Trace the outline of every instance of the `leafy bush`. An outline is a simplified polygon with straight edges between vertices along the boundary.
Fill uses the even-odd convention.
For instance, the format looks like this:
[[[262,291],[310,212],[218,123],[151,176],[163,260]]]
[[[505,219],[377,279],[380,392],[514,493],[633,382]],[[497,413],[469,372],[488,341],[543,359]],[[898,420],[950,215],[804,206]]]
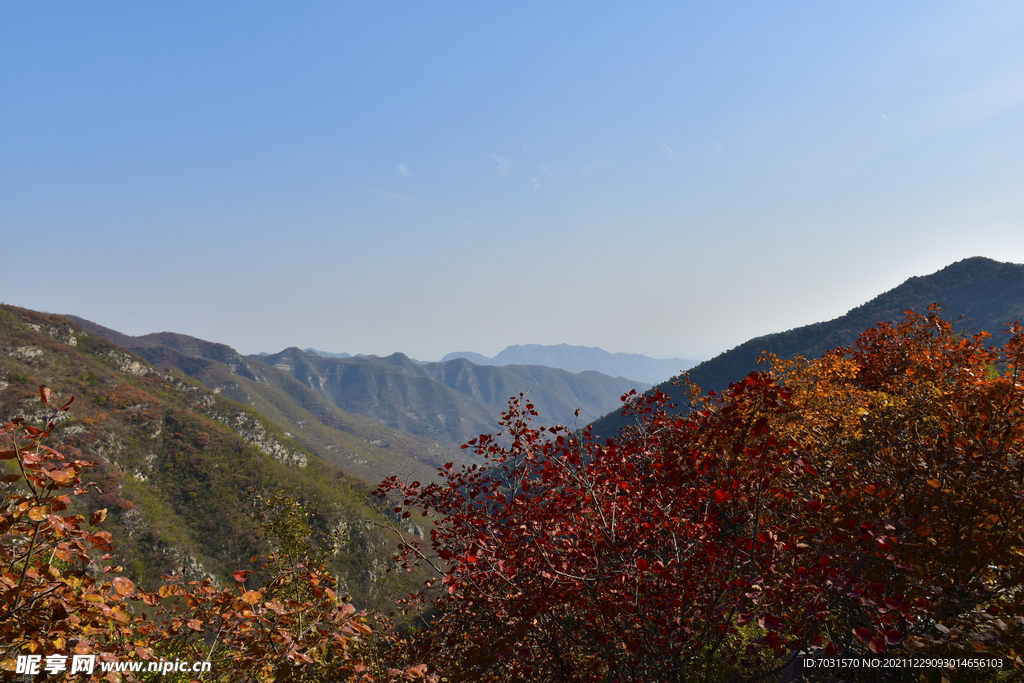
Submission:
[[[212,663],[205,680],[234,681],[409,680],[427,678],[425,665],[397,669],[386,666],[387,639],[374,639],[367,612],[359,612],[335,592],[335,579],[323,569],[326,554],[304,541],[310,534],[299,502],[278,493],[256,506],[276,549],[266,558],[254,558],[264,582],[256,586],[252,571],[239,569],[230,588],[168,576],[156,592],[146,593],[121,574],[122,568],[105,564],[115,556],[110,533],[94,528],[105,520],[107,510],[97,510],[87,519],[73,512],[74,497],[85,494],[80,475],[95,463],[68,459],[43,443],[54,427],[54,416],[70,407],[71,401],[55,412],[48,407],[49,390],[40,386],[40,396],[48,415],[45,429],[27,425],[22,418],[1,426],[0,433],[7,447],[0,451],[0,459],[15,462],[18,471],[3,476],[6,497],[0,506],[0,667],[4,681],[16,679],[18,656],[96,655],[101,662],[173,659]],[[127,680],[191,678],[188,674],[101,671],[98,666],[89,678]],[[202,433],[190,442],[201,449]]]
[[[796,675],[804,656],[996,656],[1020,670],[1024,639],[1024,390],[1020,375],[1024,341],[1019,324],[1003,349],[985,347],[983,334],[969,339],[954,332],[935,307],[924,317],[911,314],[900,326],[882,324],[861,336],[855,348],[838,349],[817,360],[766,358],[770,371],[752,373],[722,394],[701,398],[691,385],[687,415],[666,414],[663,394],[624,397],[638,424],[604,445],[564,427],[534,428],[535,409],[523,396],[511,401],[500,436],[483,436],[468,443],[490,466],[448,467],[440,485],[387,479],[377,490],[404,516],[427,515],[433,521],[428,545],[405,536],[398,558],[408,566],[430,562],[441,580],[419,596],[419,604],[434,609],[430,623],[407,644],[408,649],[453,680],[635,681],[753,680]],[[885,680],[917,680],[920,670],[885,672]],[[843,681],[880,672],[842,672]]]

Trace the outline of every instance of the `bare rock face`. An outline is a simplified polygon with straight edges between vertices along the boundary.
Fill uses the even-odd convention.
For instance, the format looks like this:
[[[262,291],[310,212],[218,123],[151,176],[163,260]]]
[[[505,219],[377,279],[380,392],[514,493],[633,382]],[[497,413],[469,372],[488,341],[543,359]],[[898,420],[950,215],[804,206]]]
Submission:
[[[142,362],[132,357],[126,353],[111,349],[105,355],[121,372],[139,377],[148,375],[151,369]]]
[[[69,325],[48,325],[33,323],[27,323],[34,331],[44,333],[55,339],[68,345],[74,347],[78,345],[78,340],[74,329]]]
[[[213,418],[228,426],[246,441],[257,447],[260,451],[284,464],[301,467],[308,466],[308,457],[299,451],[290,449],[269,435],[261,421],[255,417],[239,411],[231,413],[211,413]]]

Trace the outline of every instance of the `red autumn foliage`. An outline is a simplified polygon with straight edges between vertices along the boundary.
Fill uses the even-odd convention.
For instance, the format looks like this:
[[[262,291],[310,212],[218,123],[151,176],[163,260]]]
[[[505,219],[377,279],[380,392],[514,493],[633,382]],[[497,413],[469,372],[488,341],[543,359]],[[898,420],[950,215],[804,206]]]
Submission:
[[[628,398],[638,426],[600,445],[587,430],[532,427],[536,412],[523,396],[512,399],[499,435],[482,436],[466,445],[488,459],[487,467],[446,467],[441,484],[405,484],[394,477],[381,484],[378,496],[397,496],[399,512],[429,516],[429,544],[403,540],[398,558],[407,564],[429,560],[440,571],[439,594],[426,591],[418,598],[433,608],[429,622],[408,646],[450,680],[640,681],[750,680],[782,675],[805,655],[998,656],[1019,668],[1024,626],[1024,459],[1024,390],[1020,375],[1024,338],[1018,325],[1003,349],[985,347],[985,335],[959,335],[935,307],[925,316],[911,314],[898,326],[883,324],[863,334],[855,348],[834,350],[817,361],[768,359],[770,371],[753,373],[718,396],[695,400],[685,416],[665,412],[661,394]]]

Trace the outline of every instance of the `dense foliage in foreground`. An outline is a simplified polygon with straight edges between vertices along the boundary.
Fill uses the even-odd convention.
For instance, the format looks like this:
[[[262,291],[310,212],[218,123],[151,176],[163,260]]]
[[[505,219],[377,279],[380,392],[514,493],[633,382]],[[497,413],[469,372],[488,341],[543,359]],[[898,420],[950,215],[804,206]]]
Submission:
[[[1020,373],[1024,339],[1017,325],[1004,349],[986,348],[983,333],[967,339],[939,317],[937,308],[895,326],[883,324],[863,334],[854,348],[831,351],[818,361],[767,359],[769,371],[751,374],[720,395],[696,399],[686,416],[665,414],[659,394],[634,398],[631,408],[639,424],[614,442],[595,443],[588,431],[532,428],[533,405],[514,399],[503,419],[504,435],[475,438],[467,445],[490,460],[490,467],[450,468],[441,485],[384,481],[377,495],[396,496],[402,514],[433,517],[429,546],[408,539],[399,547],[406,564],[431,562],[441,571],[438,593],[420,595],[432,619],[410,644],[417,657],[451,680],[650,681],[755,680],[795,674],[802,656],[997,656],[1005,659],[1004,677],[1020,666],[1024,634],[1024,460],[1024,393]],[[906,670],[910,681],[923,672]]]
[[[155,593],[144,592],[109,562],[115,558],[111,534],[99,529],[108,510],[94,511],[88,519],[75,513],[75,497],[84,495],[91,486],[82,483],[82,474],[96,463],[69,459],[43,443],[55,426],[55,417],[70,407],[71,401],[58,410],[49,409],[50,390],[39,387],[47,418],[46,429],[30,426],[21,418],[0,427],[0,459],[16,462],[17,471],[3,476],[7,495],[0,505],[0,678],[7,680],[71,675],[75,679],[140,680],[190,680],[192,672],[106,670],[110,662],[210,662],[211,668],[202,678],[217,681],[394,681],[426,678],[425,666],[388,667],[381,657],[387,639],[374,637],[368,618],[335,592],[336,578],[325,571],[324,562],[337,545],[311,542],[317,535],[307,522],[312,515],[299,501],[279,493],[251,495],[251,511],[270,541],[274,551],[233,572],[233,585],[221,588],[210,579],[191,581],[169,575]],[[94,657],[90,671],[72,674],[71,659],[77,656]]]

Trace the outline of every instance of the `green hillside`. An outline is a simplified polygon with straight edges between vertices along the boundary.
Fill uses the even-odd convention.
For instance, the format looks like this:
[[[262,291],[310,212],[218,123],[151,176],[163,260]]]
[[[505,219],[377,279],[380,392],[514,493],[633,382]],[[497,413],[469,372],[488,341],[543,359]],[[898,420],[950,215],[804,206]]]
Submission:
[[[689,370],[690,379],[705,391],[719,391],[758,368],[757,360],[765,350],[784,358],[797,356],[818,357],[829,348],[852,345],[860,333],[880,322],[892,322],[902,319],[904,310],[925,311],[930,304],[938,302],[944,306],[946,319],[954,320],[962,316],[967,327],[973,331],[984,330],[993,334],[992,343],[1000,343],[1005,323],[1024,319],[1024,265],[1004,263],[980,257],[960,261],[930,275],[910,278],[906,282],[835,319],[752,339]],[[611,437],[627,422],[617,410],[594,422],[595,433]],[[671,397],[677,389],[668,381],[656,387]]]
[[[574,373],[543,366],[479,366],[463,358],[441,363],[418,364],[399,352],[387,357],[324,358],[292,347],[279,353],[266,356],[248,356],[247,360],[258,359],[283,370],[346,411],[380,420],[391,426],[422,436],[457,443],[496,430],[500,413],[505,410],[510,396],[529,391],[530,399],[547,422],[572,424],[579,408],[581,425],[618,405],[622,394],[635,387],[646,389],[646,385],[622,378],[614,378],[595,372]]]
[[[0,309],[0,413],[7,419],[23,415],[31,423],[39,420],[38,385],[51,387],[54,403],[76,397],[70,413],[63,414],[50,442],[70,457],[96,461],[98,467],[88,475],[101,488],[80,500],[84,508],[110,510],[104,526],[114,535],[121,563],[138,582],[151,587],[162,574],[181,572],[192,578],[211,576],[223,583],[240,562],[245,566],[250,556],[267,551],[262,535],[245,514],[245,492],[252,487],[267,489],[286,488],[316,510],[315,525],[322,530],[344,529],[346,544],[331,566],[358,604],[385,606],[393,595],[405,593],[413,579],[401,573],[386,574],[395,543],[376,527],[381,518],[364,501],[368,486],[315,456],[306,446],[253,409],[207,389],[178,371],[164,372],[128,351],[62,317],[2,305]]]
[[[327,462],[373,485],[391,475],[421,480],[430,480],[444,463],[463,460],[465,452],[445,440],[421,438],[366,417],[344,411],[287,372],[263,361],[264,357],[243,357],[230,347],[179,334],[161,333],[132,337],[81,319],[75,319],[87,330],[115,341],[160,368],[177,368],[220,395],[252,407],[277,425],[298,443]]]

